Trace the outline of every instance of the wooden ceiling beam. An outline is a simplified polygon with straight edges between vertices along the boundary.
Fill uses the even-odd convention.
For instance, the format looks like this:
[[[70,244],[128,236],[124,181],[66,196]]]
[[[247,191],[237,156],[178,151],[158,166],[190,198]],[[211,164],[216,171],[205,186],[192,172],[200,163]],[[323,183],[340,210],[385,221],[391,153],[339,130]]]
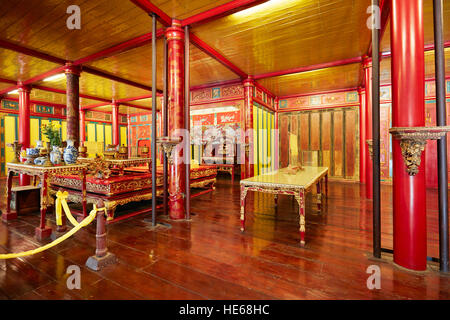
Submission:
[[[242,79],[246,79],[249,75],[236,66],[216,50],[207,44],[202,40],[198,37],[192,33],[190,33],[190,42],[196,46],[198,48],[204,52],[235,73]]]
[[[149,14],[155,13],[157,16],[157,20],[162,24],[165,26],[171,26],[172,22],[172,18],[170,17],[160,9],[149,1],[150,0],[130,0],[131,2]]]
[[[192,16],[182,20],[182,27],[189,25],[205,23],[243,10],[260,4],[269,1],[267,0],[234,0],[229,2],[198,14]]]

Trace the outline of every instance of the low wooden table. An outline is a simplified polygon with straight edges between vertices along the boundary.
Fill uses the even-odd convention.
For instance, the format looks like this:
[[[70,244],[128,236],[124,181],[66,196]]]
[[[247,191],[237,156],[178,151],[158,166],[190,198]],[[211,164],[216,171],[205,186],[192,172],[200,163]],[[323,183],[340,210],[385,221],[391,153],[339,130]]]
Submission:
[[[6,221],[18,218],[17,217],[17,212],[11,212],[11,205],[10,207],[12,188],[12,179],[14,173],[23,174],[40,178],[41,183],[40,198],[40,225],[35,230],[35,235],[38,240],[41,240],[50,237],[52,229],[46,226],[46,222],[45,218],[48,206],[51,204],[52,200],[49,193],[50,181],[53,175],[61,175],[78,174],[82,180],[83,199],[83,214],[87,216],[86,207],[86,201],[85,197],[86,193],[86,173],[87,165],[83,164],[54,166],[48,167],[33,165],[26,165],[22,163],[7,163],[7,200],[6,211],[2,215],[2,220]]]
[[[286,168],[274,172],[261,175],[246,179],[240,181],[240,196],[241,214],[240,218],[241,222],[241,231],[243,232],[245,228],[245,201],[248,191],[253,191],[257,192],[270,193],[275,195],[275,202],[279,194],[286,195],[291,195],[295,197],[299,205],[300,242],[301,246],[305,246],[305,233],[306,229],[305,210],[305,195],[315,184],[317,188],[318,208],[321,210],[322,195],[324,192],[326,197],[328,193],[328,167],[304,167],[304,170],[301,170],[294,174],[289,174]]]

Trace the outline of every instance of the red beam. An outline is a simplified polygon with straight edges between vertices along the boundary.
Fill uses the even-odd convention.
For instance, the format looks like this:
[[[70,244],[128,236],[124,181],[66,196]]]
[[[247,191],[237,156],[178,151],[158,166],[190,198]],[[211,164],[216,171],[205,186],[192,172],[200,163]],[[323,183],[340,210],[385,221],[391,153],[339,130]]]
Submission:
[[[16,85],[17,85],[17,81],[7,79],[3,78],[0,78],[0,82],[5,83]]]
[[[190,34],[190,40],[194,45],[207,54],[241,77],[243,79],[247,78],[248,76],[247,74],[232,63],[217,51],[211,47],[202,40],[195,35],[191,33]]]
[[[256,80],[267,78],[299,73],[327,68],[340,66],[357,63],[361,63],[363,59],[360,57],[353,58],[336,61],[319,64],[308,66],[273,72],[257,75],[256,74],[253,78]]]
[[[100,103],[92,105],[85,106],[81,106],[80,109],[82,110],[86,110],[93,109],[99,107],[108,106],[106,105],[111,105],[111,102],[107,103]]]
[[[6,94],[11,91],[18,89],[18,87],[16,84],[15,86],[9,87],[2,90],[0,90],[0,95],[2,95]]]
[[[130,0],[130,1],[143,10],[149,14],[154,13],[157,15],[157,20],[162,24],[165,26],[171,26],[172,22],[172,18],[170,17],[160,9],[149,1],[147,0]]]
[[[53,88],[43,86],[35,85],[34,84],[33,88],[40,90],[61,94],[66,94],[66,90]],[[94,100],[111,103],[111,100],[106,99],[85,94],[81,94],[80,92],[79,97],[87,99]]]
[[[307,96],[320,95],[333,93],[348,92],[352,91],[356,91],[359,89],[356,87],[352,88],[341,89],[331,90],[316,92],[300,94],[288,95],[284,96],[280,96],[279,99],[280,100],[292,98],[304,97]]]
[[[214,8],[187,18],[182,21],[182,27],[193,24],[205,23],[239,11],[255,6],[268,1],[269,0],[234,0]]]
[[[55,57],[52,56],[32,49],[26,48],[22,46],[3,40],[0,40],[0,47],[17,52],[30,56],[31,56],[44,60],[58,64],[65,64],[66,60]]]
[[[148,33],[143,35],[142,35],[119,44],[103,50],[85,57],[77,60],[72,63],[75,65],[80,65],[92,62],[101,59],[108,57],[121,52],[140,47],[149,43],[151,43],[152,33]],[[157,32],[157,36],[158,38],[164,35],[164,29],[159,29]]]
[[[48,106],[62,108],[66,108],[66,105],[62,104],[52,103],[53,102],[48,102],[37,100],[30,100],[31,103],[36,104]],[[14,97],[5,96],[3,99],[5,100],[18,101],[19,101],[19,99]]]
[[[139,100],[152,98],[152,96],[150,93],[149,95],[145,95],[136,97],[127,98],[116,100],[117,104],[118,103],[124,104],[122,103],[126,102]]]

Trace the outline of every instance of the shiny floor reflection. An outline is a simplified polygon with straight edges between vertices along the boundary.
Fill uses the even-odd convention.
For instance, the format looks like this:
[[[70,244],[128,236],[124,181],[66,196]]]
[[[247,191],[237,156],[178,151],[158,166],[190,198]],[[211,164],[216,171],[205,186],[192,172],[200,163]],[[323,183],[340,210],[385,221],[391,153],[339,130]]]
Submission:
[[[0,262],[0,299],[450,299],[450,278],[435,271],[435,266],[431,265],[429,271],[422,273],[404,271],[393,265],[387,255],[385,261],[377,261],[370,258],[372,243],[371,225],[372,221],[371,202],[364,199],[364,187],[358,184],[330,182],[328,202],[322,214],[318,214],[313,198],[309,195],[307,199],[307,219],[306,248],[299,248],[298,211],[296,200],[281,195],[275,208],[272,195],[249,193],[247,204],[248,219],[246,232],[242,235],[239,229],[239,185],[237,180],[233,186],[227,176],[219,179],[217,188],[212,195],[203,195],[192,201],[192,211],[196,213],[191,222],[171,222],[171,229],[149,230],[143,215],[108,227],[108,247],[119,259],[119,263],[96,273],[84,268],[85,260],[95,252],[95,225],[81,231],[72,238],[49,251],[30,257]],[[0,224],[0,253],[17,252],[38,247],[39,243],[32,237],[39,220],[37,213],[18,217],[16,221]],[[438,256],[437,211],[437,190],[429,190],[427,195],[428,219],[428,256]],[[392,248],[392,221],[391,186],[382,186],[382,217],[383,247]],[[369,290],[366,285],[367,277],[366,268],[374,263],[381,267],[381,290]],[[74,264],[81,266],[81,290],[68,290],[66,268]],[[1,210],[5,207],[4,189],[1,191]],[[54,217],[49,215],[48,224],[55,228]]]

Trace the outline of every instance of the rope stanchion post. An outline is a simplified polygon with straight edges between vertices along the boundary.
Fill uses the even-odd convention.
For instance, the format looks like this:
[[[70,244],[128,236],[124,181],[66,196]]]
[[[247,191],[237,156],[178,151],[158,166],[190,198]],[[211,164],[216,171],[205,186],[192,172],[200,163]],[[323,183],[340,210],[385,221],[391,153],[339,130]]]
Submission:
[[[97,213],[96,239],[96,249],[95,254],[87,259],[86,264],[87,267],[95,271],[101,270],[105,266],[113,264],[116,262],[116,258],[114,254],[108,252],[106,242],[107,244],[107,240],[105,211],[101,211]],[[104,204],[100,200],[99,206],[104,209]]]

